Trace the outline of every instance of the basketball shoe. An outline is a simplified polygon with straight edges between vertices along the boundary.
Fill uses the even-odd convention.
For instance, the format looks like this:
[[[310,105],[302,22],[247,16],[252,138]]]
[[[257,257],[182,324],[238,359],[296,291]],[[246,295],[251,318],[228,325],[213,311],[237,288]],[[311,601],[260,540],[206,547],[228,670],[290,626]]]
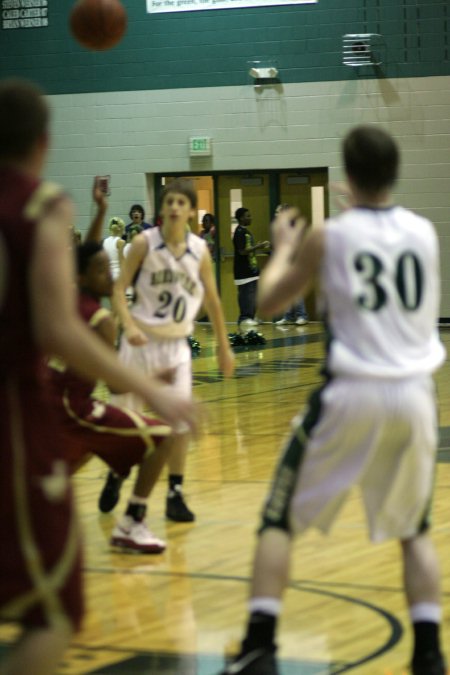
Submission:
[[[219,675],[279,675],[279,671],[277,667],[274,650],[261,649],[255,649],[249,652],[240,654],[230,663],[226,667]]]
[[[432,651],[427,653],[419,659],[414,659],[411,665],[411,671],[413,675],[446,675],[447,671],[445,662],[441,653]]]
[[[166,518],[176,522],[192,522],[196,519],[194,513],[189,509],[184,500],[183,494],[179,486],[176,486],[168,492],[166,503]]]
[[[99,510],[104,513],[108,513],[114,509],[120,498],[120,491],[124,478],[119,476],[112,471],[109,471],[105,484],[99,498]]]
[[[119,547],[133,551],[150,554],[158,554],[163,552],[166,547],[166,543],[162,540],[158,539],[149,529],[144,521],[136,521],[130,516],[124,515],[116,525],[112,533],[111,542],[111,546]]]

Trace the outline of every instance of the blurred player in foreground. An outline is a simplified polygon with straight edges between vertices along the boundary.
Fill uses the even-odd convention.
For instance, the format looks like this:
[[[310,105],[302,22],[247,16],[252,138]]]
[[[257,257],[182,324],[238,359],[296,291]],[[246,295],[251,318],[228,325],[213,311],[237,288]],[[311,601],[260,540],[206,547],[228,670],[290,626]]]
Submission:
[[[189,428],[195,428],[195,410],[192,404],[176,396],[158,381],[122,366],[117,359],[85,325],[76,313],[73,265],[70,232],[73,216],[71,202],[58,187],[42,182],[41,177],[48,149],[49,112],[41,92],[25,80],[4,80],[0,84],[0,403],[2,414],[0,433],[2,468],[0,475],[0,533],[3,544],[0,554],[0,619],[21,623],[22,634],[1,665],[2,675],[20,674],[49,675],[54,672],[74,630],[79,627],[83,612],[80,543],[60,433],[54,417],[44,369],[44,355],[57,354],[83,377],[100,377],[117,391],[133,391],[140,396],[169,423],[184,421]]]

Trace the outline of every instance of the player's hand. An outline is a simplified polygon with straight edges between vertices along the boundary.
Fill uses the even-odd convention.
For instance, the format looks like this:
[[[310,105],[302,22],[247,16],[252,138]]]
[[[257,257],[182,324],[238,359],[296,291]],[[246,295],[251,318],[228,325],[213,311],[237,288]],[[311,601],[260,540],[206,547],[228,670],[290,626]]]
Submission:
[[[301,217],[298,209],[293,208],[284,210],[278,214],[272,224],[272,239],[274,248],[276,249],[282,246],[289,247],[294,251],[300,242],[306,225],[305,219]]]
[[[185,398],[174,392],[172,387],[158,383],[158,379],[148,383],[151,388],[151,392],[148,397],[145,397],[152,410],[166,422],[173,427],[177,426],[180,422],[186,424],[193,435],[198,436],[200,431],[202,416],[201,406],[197,403]]]
[[[124,330],[125,336],[130,345],[135,346],[143,346],[148,342],[148,338],[144,332],[133,323]]]
[[[99,209],[107,210],[106,209],[108,205],[108,201],[106,196],[104,192],[100,188],[99,177],[95,175],[93,183],[92,196],[94,201],[97,205]]]
[[[230,377],[233,375],[235,368],[235,356],[233,352],[228,345],[223,347],[217,347],[217,355],[218,365],[220,370],[225,377]]]

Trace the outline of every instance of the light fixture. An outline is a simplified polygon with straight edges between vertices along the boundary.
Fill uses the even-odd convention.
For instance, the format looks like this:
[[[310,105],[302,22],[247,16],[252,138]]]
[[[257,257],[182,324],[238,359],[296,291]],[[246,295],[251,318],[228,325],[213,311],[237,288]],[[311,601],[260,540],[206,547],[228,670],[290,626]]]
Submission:
[[[278,75],[278,69],[273,66],[269,67],[254,67],[250,68],[249,73],[250,76],[255,79],[275,79]]]

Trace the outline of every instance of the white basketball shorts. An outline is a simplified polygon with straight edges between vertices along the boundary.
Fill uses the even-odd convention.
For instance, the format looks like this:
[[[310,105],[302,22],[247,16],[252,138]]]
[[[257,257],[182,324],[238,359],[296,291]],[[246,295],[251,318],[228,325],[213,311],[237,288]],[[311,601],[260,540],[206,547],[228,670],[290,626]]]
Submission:
[[[122,336],[119,351],[119,358],[124,364],[137,369],[142,373],[152,376],[167,370],[173,371],[173,380],[170,386],[181,396],[188,399],[192,399],[192,377],[191,350],[186,338],[179,338],[171,340],[157,338],[152,336],[145,345],[137,347],[130,345],[126,338]],[[129,393],[111,396],[111,404],[140,412],[144,411],[144,402],[136,394]],[[185,424],[180,424],[173,430],[177,433],[185,433],[188,429]]]
[[[281,457],[263,515],[263,527],[280,527],[293,532],[301,532],[312,526],[327,533],[353,486],[360,485],[372,541],[382,541],[389,538],[408,539],[427,528],[433,488],[437,442],[437,421],[433,378],[422,377],[398,380],[380,381],[336,378],[312,395],[305,417],[293,420],[294,432]]]

